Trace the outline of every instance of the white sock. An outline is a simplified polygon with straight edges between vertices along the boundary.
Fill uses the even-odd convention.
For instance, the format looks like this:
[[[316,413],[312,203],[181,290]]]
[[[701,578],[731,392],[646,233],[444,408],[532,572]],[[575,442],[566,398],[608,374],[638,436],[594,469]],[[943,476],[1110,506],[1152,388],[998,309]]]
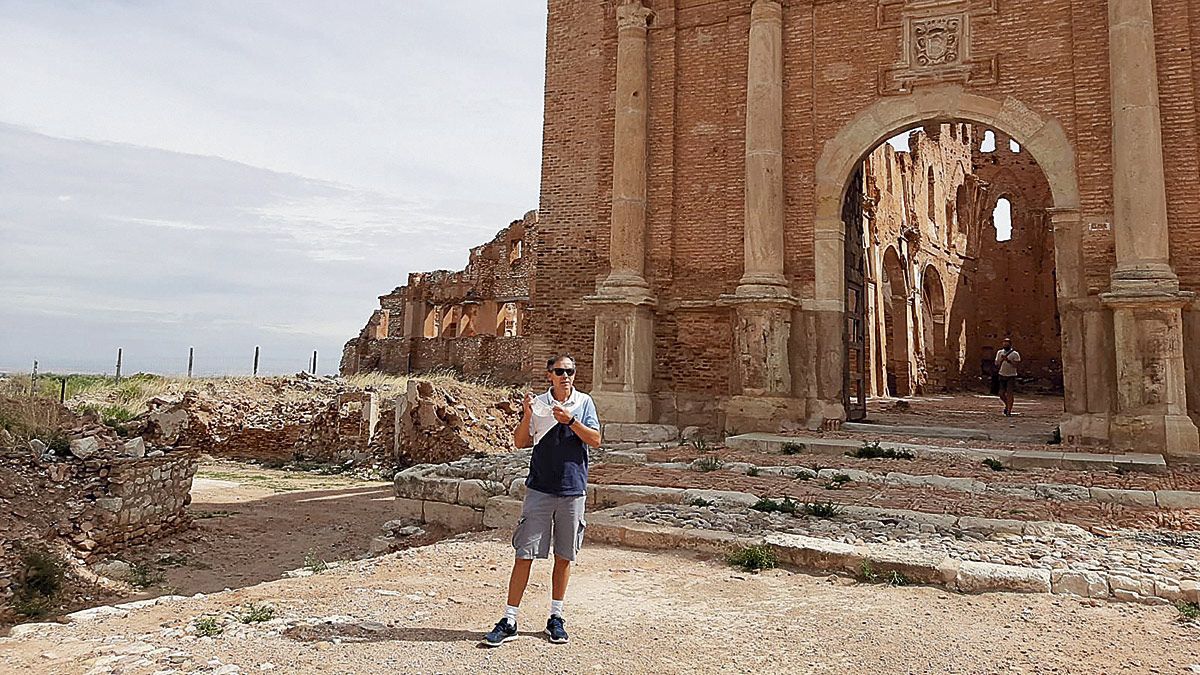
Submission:
[[[504,614],[504,618],[509,621],[511,625],[515,626],[519,607],[515,606],[507,605]]]
[[[551,602],[550,615],[562,617],[564,602],[563,600],[553,600],[552,598]]]

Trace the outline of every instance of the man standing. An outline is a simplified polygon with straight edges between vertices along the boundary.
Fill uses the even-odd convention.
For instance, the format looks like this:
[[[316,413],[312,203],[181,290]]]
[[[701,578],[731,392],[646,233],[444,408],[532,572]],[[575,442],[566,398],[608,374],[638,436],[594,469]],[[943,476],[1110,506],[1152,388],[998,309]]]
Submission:
[[[533,447],[521,516],[513,536],[515,559],[509,581],[507,605],[504,616],[484,638],[484,645],[495,647],[517,636],[517,612],[529,578],[533,558],[547,559],[552,548],[554,555],[551,608],[545,631],[551,643],[565,643],[569,640],[564,626],[563,607],[571,566],[582,543],[585,525],[584,517],[589,447],[599,447],[601,441],[600,426],[595,406],[590,396],[574,389],[575,363],[572,357],[563,355],[547,359],[547,377],[551,385],[548,391],[537,396],[527,393],[524,400],[522,418],[513,435],[517,448]]]
[[[1003,346],[997,353],[995,357],[995,364],[998,368],[997,373],[999,377],[999,396],[1004,404],[1004,413],[1007,417],[1012,415],[1015,387],[1018,371],[1016,366],[1021,360],[1020,354],[1013,348],[1011,338],[1006,337],[1003,341]]]

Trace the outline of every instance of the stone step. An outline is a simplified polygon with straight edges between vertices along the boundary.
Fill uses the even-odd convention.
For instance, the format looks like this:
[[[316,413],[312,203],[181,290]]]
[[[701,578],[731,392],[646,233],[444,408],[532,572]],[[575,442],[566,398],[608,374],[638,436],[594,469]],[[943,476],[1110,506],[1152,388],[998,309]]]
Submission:
[[[966,593],[1002,592],[1059,594],[1108,600],[1163,604],[1181,601],[1200,602],[1200,582],[1188,578],[1174,584],[1163,581],[1145,584],[1121,574],[1107,571],[1034,568],[959,559],[944,553],[888,544],[854,544],[803,535],[772,533],[751,536],[716,530],[691,529],[633,521],[623,518],[616,510],[591,514],[586,534],[588,542],[648,550],[677,551],[685,550],[714,555],[724,555],[739,547],[767,546],[779,562],[807,571],[844,574],[866,581],[893,580],[939,587]]]
[[[1078,452],[959,448],[881,441],[879,445],[884,448],[907,450],[922,458],[955,457],[978,462],[988,458],[995,459],[1010,468],[1048,468],[1074,470],[1111,470],[1118,469],[1151,473],[1165,473],[1168,467],[1162,454],[1137,453],[1113,454]],[[862,446],[861,441],[810,436],[790,436],[757,432],[728,437],[724,443],[729,447],[764,452],[783,452],[784,446],[797,445],[810,454],[843,455]]]
[[[987,432],[976,429],[936,426],[898,425],[870,422],[847,422],[842,425],[842,430],[855,433],[876,434],[891,434],[923,437],[974,440],[991,440],[991,435]]]

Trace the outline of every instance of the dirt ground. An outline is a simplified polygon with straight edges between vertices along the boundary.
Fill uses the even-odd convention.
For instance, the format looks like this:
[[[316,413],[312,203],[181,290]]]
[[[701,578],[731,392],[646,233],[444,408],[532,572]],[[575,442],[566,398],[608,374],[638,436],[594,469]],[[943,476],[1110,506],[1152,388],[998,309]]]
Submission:
[[[392,484],[361,480],[347,476],[276,470],[234,462],[222,461],[203,464],[194,481],[190,511],[196,526],[183,534],[130,550],[118,557],[144,567],[151,583],[142,597],[170,594],[206,593],[279,579],[284,572],[302,567],[311,562],[357,559],[365,555],[372,537],[380,536],[383,523],[395,518]],[[443,537],[445,531],[430,527],[426,535],[412,538],[411,545],[422,545]]]
[[[1043,595],[962,596],[931,588],[881,586],[775,570],[755,575],[737,571],[716,560],[671,553],[636,552],[605,547],[586,548],[574,574],[566,614],[571,644],[553,646],[540,635],[548,605],[548,565],[538,564],[519,620],[520,638],[493,651],[477,647],[477,639],[499,616],[511,551],[502,533],[481,533],[314,575],[171,603],[0,642],[0,672],[84,673],[96,666],[103,673],[210,672],[235,664],[242,672],[327,673],[475,673],[491,671],[633,673],[689,672],[904,673],[1185,673],[1200,662],[1200,629],[1179,623],[1176,609],[1084,601]],[[232,627],[213,639],[180,634],[199,616],[223,612],[247,602],[271,602],[278,611],[273,622]]]

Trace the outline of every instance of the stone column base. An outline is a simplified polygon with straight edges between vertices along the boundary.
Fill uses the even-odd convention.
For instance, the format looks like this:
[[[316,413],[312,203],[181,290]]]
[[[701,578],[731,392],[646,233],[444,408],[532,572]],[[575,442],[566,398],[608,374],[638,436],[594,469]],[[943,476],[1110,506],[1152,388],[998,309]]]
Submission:
[[[642,424],[651,422],[653,418],[653,406],[649,393],[610,391],[594,389],[591,394],[599,415],[604,422],[637,423]]]
[[[788,397],[739,395],[731,397],[722,403],[721,407],[724,414],[725,422],[724,427],[726,434],[731,435],[752,432],[763,432],[778,433],[783,422],[800,423],[805,419],[805,402],[801,399]]]
[[[1063,443],[1070,445],[1109,445],[1111,419],[1109,413],[1086,413],[1072,414],[1068,413],[1061,420],[1059,428]]]
[[[1186,388],[1181,307],[1193,301],[1194,293],[1120,290],[1100,296],[1104,305],[1113,311],[1117,380],[1117,411],[1110,427],[1110,439],[1115,450],[1126,451],[1159,452],[1170,457],[1200,457],[1200,432],[1187,413]],[[1114,288],[1118,285],[1114,274]]]
[[[601,287],[601,294],[585,298],[585,302],[596,307],[592,396],[595,401],[602,420],[626,423],[647,423],[653,419],[653,407],[650,395],[653,377],[654,351],[654,298],[644,291],[633,288]]]
[[[1120,415],[1114,415],[1110,428],[1113,449],[1118,451],[1139,452],[1158,452],[1169,458],[1184,459],[1200,459],[1200,432],[1190,417],[1182,415]]]

